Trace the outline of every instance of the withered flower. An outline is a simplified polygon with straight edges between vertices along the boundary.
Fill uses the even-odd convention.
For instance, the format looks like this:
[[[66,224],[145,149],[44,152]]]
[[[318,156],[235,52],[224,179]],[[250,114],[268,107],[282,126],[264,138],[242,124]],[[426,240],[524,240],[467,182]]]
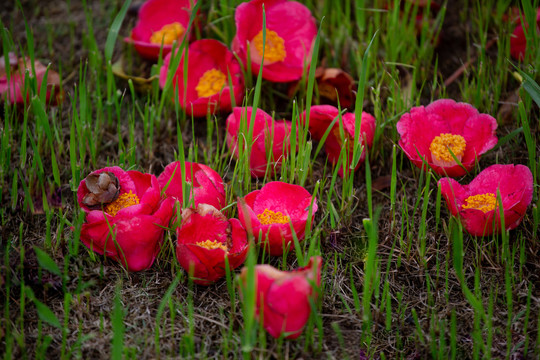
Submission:
[[[354,93],[356,89],[354,85],[354,80],[351,75],[339,68],[328,68],[320,67],[316,69],[315,76],[317,82],[319,94],[323,101],[323,103],[337,104],[339,99],[339,103],[342,108],[350,108],[355,100]]]
[[[120,191],[119,180],[112,172],[103,172],[98,174],[92,173],[86,177],[86,186],[89,191],[85,196],[82,201],[84,205],[93,210],[99,209],[104,205],[111,203],[118,197]]]

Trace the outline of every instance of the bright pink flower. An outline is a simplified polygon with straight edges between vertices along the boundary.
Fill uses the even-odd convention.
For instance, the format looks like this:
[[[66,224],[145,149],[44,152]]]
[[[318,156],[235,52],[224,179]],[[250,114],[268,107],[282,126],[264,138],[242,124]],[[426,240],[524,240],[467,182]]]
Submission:
[[[401,137],[399,144],[407,156],[417,167],[422,168],[422,158],[437,174],[453,177],[462,176],[473,167],[478,158],[497,144],[497,138],[495,133],[497,126],[497,122],[493,117],[487,114],[481,114],[472,105],[465,103],[457,103],[453,100],[447,99],[440,99],[427,106],[415,107],[401,117],[397,124],[397,130]],[[460,161],[465,170],[455,161],[454,156]]]
[[[510,53],[513,58],[519,60],[523,60],[525,56],[527,42],[526,40],[525,31],[521,23],[521,18],[517,19],[518,24],[514,30],[510,38]],[[538,30],[540,26],[540,7],[537,12],[536,23],[536,29]],[[526,28],[530,27],[526,23]]]
[[[231,90],[229,86],[228,73],[231,77],[230,81],[232,85],[232,94],[237,104],[241,104],[244,91],[244,81],[239,63],[234,56],[223,43],[212,39],[204,39],[193,42],[188,48],[188,64],[187,87],[184,89],[184,53],[173,79],[174,95],[178,94],[180,104],[187,114],[197,117],[205,117],[208,112],[213,113],[218,110],[225,111],[231,111]],[[165,85],[172,54],[171,52],[164,60],[163,68],[161,68],[159,81],[162,89]]]
[[[195,6],[196,0],[147,0],[141,7],[139,11],[137,24],[133,29],[130,37],[124,39],[126,42],[134,44],[136,50],[141,56],[150,60],[157,60],[159,57],[160,49],[163,42],[163,48],[162,52],[163,56],[167,55],[171,50],[175,41],[181,42],[185,35],[187,30],[191,13],[191,9]]]
[[[292,246],[293,238],[291,223],[299,242],[304,239],[310,207],[312,202],[311,221],[318,208],[316,201],[306,189],[301,186],[277,181],[265,184],[260,190],[256,190],[248,194],[242,199],[238,200],[239,219],[243,226],[258,239],[261,235],[261,243],[266,246],[268,253],[275,256],[280,256],[288,246]]]
[[[78,189],[77,196],[80,207],[86,212],[86,222],[82,225],[81,236],[81,241],[90,249],[100,254],[104,254],[122,263],[131,271],[138,271],[149,268],[159,252],[164,229],[168,224],[172,215],[173,199],[161,199],[159,183],[154,175],[141,173],[137,171],[125,171],[116,166],[103,168],[93,172],[81,181]]]
[[[252,140],[253,144],[247,144],[250,148],[250,168],[252,176],[257,177],[262,177],[265,175],[269,156],[267,156],[266,149],[271,146],[272,153],[270,155],[272,161],[269,170],[270,175],[279,170],[281,166],[282,158],[287,156],[290,150],[290,141],[289,137],[291,130],[291,123],[288,121],[274,121],[270,115],[260,109],[257,109],[253,127]],[[251,121],[252,108],[235,107],[227,119],[226,124],[227,132],[226,137],[227,145],[237,159],[239,154],[238,143],[238,138],[241,132],[241,127],[242,119],[246,125],[246,132],[249,128]],[[247,131],[243,136],[247,138]]]
[[[6,97],[10,103],[24,103],[25,97],[25,82],[26,72],[28,71],[31,77],[35,77],[37,84],[37,90],[40,91],[42,85],[47,87],[46,94],[46,99],[47,103],[52,99],[53,105],[63,101],[63,92],[61,88],[61,84],[59,74],[53,71],[50,67],[47,73],[47,66],[38,61],[34,61],[34,66],[35,72],[33,71],[30,58],[17,58],[15,54],[9,52],[9,56],[7,60],[2,56],[0,59],[0,100],[3,101]],[[10,73],[9,82],[6,71],[9,68]],[[29,100],[30,94],[26,94],[26,99]],[[48,78],[44,79],[46,71]]]
[[[339,111],[336,107],[328,105],[311,106],[309,125],[309,129],[314,140],[320,140],[334,119],[339,116]],[[337,164],[341,153],[343,149],[344,140],[340,133],[340,126],[338,121],[336,121],[329,133],[325,143],[325,150],[332,164]],[[347,141],[347,169],[351,165],[354,146],[353,140],[355,133],[355,113],[344,113],[342,117],[344,136]],[[359,136],[359,141],[371,148],[374,137],[376,124],[373,116],[363,111]],[[360,160],[357,165],[355,171],[363,163],[367,149],[364,148]],[[339,170],[339,175],[343,177],[343,166]],[[301,118],[304,122],[306,117],[304,112]]]
[[[218,173],[209,167],[205,165],[197,163],[185,162],[186,175],[184,178],[187,187],[189,185],[195,208],[199,204],[203,203],[211,205],[218,209],[222,209],[226,204],[225,192],[222,179]],[[166,166],[162,173],[159,176],[157,180],[161,188],[167,187],[165,191],[166,195],[175,199],[182,203],[183,201],[182,187],[181,164],[178,160]]]
[[[276,339],[282,335],[289,339],[295,339],[299,337],[310,316],[311,310],[310,300],[316,300],[318,291],[313,288],[320,287],[322,259],[319,255],[311,258],[307,266],[288,272],[279,270],[269,265],[259,265],[255,266],[256,301],[256,316],[260,320],[262,315],[263,327]],[[243,267],[240,277],[244,286],[246,285],[248,268]]]
[[[189,273],[191,267],[193,267],[193,281],[198,284],[209,285],[226,274],[225,258],[228,258],[230,269],[235,269],[243,263],[247,255],[248,247],[247,234],[245,230],[237,219],[228,219],[213,206],[205,204],[199,204],[196,209],[183,209],[182,214],[182,223],[177,229],[177,258],[181,266]]]
[[[240,58],[247,62],[248,45],[249,49],[252,72],[257,75],[261,64],[263,48],[265,49],[262,78],[276,82],[286,82],[300,79],[309,64],[312,48],[317,32],[316,22],[308,8],[296,1],[278,0],[253,0],[241,4],[236,8],[235,17],[237,32],[232,44],[233,50],[238,53]],[[262,27],[263,23],[263,14],[262,10],[263,2],[265,7],[266,21],[266,47],[263,43]]]
[[[511,230],[518,226],[523,218],[527,208],[532,199],[533,189],[533,176],[528,167],[521,165],[492,165],[484,170],[468,185],[462,185],[450,178],[443,178],[439,180],[441,191],[453,216],[459,216],[465,229],[474,236],[483,236],[501,232],[501,225],[499,207],[497,199],[497,190],[500,192],[504,216],[505,230]]]

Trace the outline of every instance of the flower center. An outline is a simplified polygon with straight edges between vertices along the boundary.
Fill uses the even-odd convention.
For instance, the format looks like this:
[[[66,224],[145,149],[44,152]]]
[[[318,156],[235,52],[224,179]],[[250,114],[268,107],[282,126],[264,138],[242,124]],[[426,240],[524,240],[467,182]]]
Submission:
[[[150,39],[150,42],[156,44],[171,45],[174,41],[178,40],[182,37],[185,32],[185,28],[178,22],[175,22],[170,24],[164,25],[160,30],[153,33]]]
[[[279,211],[275,212],[268,209],[267,210],[266,208],[262,214],[258,214],[257,217],[261,223],[261,224],[265,225],[276,224],[284,224],[289,222],[289,216],[284,215],[280,212]]]
[[[264,47],[264,64],[271,63],[285,60],[286,54],[284,43],[284,39],[278,35],[275,31],[269,30],[267,27],[266,32],[266,44],[263,44],[263,31],[261,30],[252,40],[255,49],[253,50],[257,51],[259,56],[262,57],[263,53],[263,45]]]
[[[448,133],[443,133],[435,137],[431,143],[430,148],[433,164],[444,167],[453,166],[457,164],[457,163],[452,155],[452,153],[460,162],[464,154],[466,146],[466,140],[460,135],[456,135]]]
[[[221,249],[226,252],[228,251],[227,246],[221,242],[217,240],[206,240],[201,242],[197,242],[195,245],[211,250],[216,249]]]
[[[497,200],[495,194],[491,193],[484,193],[486,194],[481,194],[470,196],[465,199],[466,203],[465,205],[462,205],[462,209],[475,209],[480,210],[485,213],[486,213],[495,209],[497,205]]]
[[[116,216],[117,213],[122,209],[130,206],[139,204],[141,202],[135,193],[134,195],[130,189],[129,193],[124,193],[117,197],[117,199],[110,203],[105,206],[104,211],[112,216]]]
[[[199,80],[198,84],[195,88],[199,97],[209,97],[216,94],[220,92],[226,82],[226,75],[218,69],[212,69],[205,72]]]

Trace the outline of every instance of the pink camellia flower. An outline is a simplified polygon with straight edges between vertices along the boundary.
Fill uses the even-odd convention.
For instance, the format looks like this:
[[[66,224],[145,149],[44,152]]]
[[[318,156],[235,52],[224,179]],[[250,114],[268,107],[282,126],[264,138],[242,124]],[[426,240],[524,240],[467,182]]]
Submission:
[[[310,300],[316,300],[318,290],[313,289],[320,286],[322,261],[321,256],[311,257],[307,266],[288,272],[279,270],[269,265],[259,265],[255,266],[256,310],[256,316],[260,320],[262,315],[263,326],[274,338],[278,338],[282,335],[289,339],[295,339],[299,337],[310,316],[311,310]],[[248,269],[244,267],[241,272],[240,278],[243,285],[246,286]],[[241,285],[240,290],[244,291]]]
[[[193,198],[195,208],[199,204],[203,203],[211,205],[218,209],[222,209],[226,204],[225,192],[222,178],[216,171],[205,165],[197,163],[185,162],[186,175],[184,176],[185,186],[190,186],[190,193]],[[177,200],[181,203],[183,202],[182,186],[181,165],[180,161],[175,161],[166,166],[162,173],[159,176],[157,180],[162,189],[166,187],[165,194]]]
[[[447,99],[440,99],[427,106],[415,107],[401,117],[397,124],[397,130],[401,137],[399,144],[407,156],[417,167],[421,168],[424,160],[437,174],[453,177],[461,176],[471,169],[480,156],[495,146],[498,140],[495,134],[497,123],[493,117],[487,114],[480,114],[471,104],[457,103],[453,100]],[[459,160],[463,167],[458,164],[455,159]]]
[[[307,7],[295,1],[279,0],[253,0],[241,4],[236,8],[235,19],[237,31],[232,43],[233,50],[238,53],[240,58],[247,61],[251,61],[252,73],[258,74],[261,63],[263,64],[262,78],[276,82],[287,82],[297,80],[301,78],[310,60],[312,48],[317,32],[315,20]],[[266,44],[263,43],[263,3],[265,8],[266,22]],[[264,48],[264,63],[262,60],[263,50]],[[248,60],[248,47],[249,49],[250,59]]]
[[[497,189],[500,193],[504,216],[505,230],[511,230],[518,226],[522,220],[528,206],[532,200],[533,188],[533,176],[528,167],[521,165],[493,165],[483,170],[469,185],[462,185],[450,178],[443,178],[439,180],[441,191],[453,216],[459,216],[465,229],[473,236],[485,236],[494,233],[500,233],[501,227],[500,213],[497,198]]]
[[[46,100],[48,104],[50,100],[54,105],[63,102],[63,92],[61,88],[60,75],[51,69],[47,71],[47,67],[38,61],[34,61],[34,70],[30,58],[19,58],[13,53],[9,53],[8,58],[0,57],[0,101],[6,99],[11,103],[17,103],[22,104],[25,100],[29,100],[30,94],[25,94],[25,83],[26,71],[28,71],[30,77],[35,77],[37,84],[37,90],[40,91],[41,86],[46,86]],[[7,73],[9,67],[9,81]],[[45,73],[48,74],[45,80]]]
[[[514,30],[510,38],[510,53],[513,58],[519,60],[523,60],[525,56],[527,42],[525,34],[525,31],[521,22],[521,18],[517,19],[518,24]],[[540,29],[540,7],[537,12],[536,23],[536,30]],[[530,25],[526,24],[526,28],[528,29]],[[526,22],[525,18],[522,20]]]
[[[136,50],[141,56],[150,60],[158,60],[160,51],[163,44],[162,56],[167,55],[172,49],[174,42],[178,41],[181,42],[186,34],[190,18],[191,10],[195,5],[196,0],[147,0],[141,7],[139,11],[137,24],[133,29],[130,37],[124,39],[126,42],[134,44]]]
[[[270,175],[280,169],[283,157],[287,156],[290,150],[290,141],[291,123],[288,121],[274,121],[270,115],[260,109],[257,109],[253,126],[252,139],[253,143],[248,145],[250,147],[250,168],[252,176],[257,177],[262,177],[265,175],[270,155],[271,164],[269,171]],[[247,139],[247,133],[241,133],[241,122],[245,121],[247,131],[251,122],[252,107],[235,107],[227,119],[226,124],[227,132],[226,139],[228,147],[237,159],[239,155],[238,142],[239,135]],[[271,154],[267,155],[267,148],[271,148]]]
[[[231,89],[229,85],[229,80],[232,85],[232,94],[237,104],[241,103],[244,92],[244,81],[239,63],[234,56],[223,43],[212,39],[204,39],[193,42],[188,48],[188,63],[187,88],[184,87],[184,53],[173,79],[174,95],[178,94],[180,104],[187,114],[197,117],[203,117],[218,110],[225,111],[231,111]],[[159,81],[161,88],[165,86],[172,54],[171,52],[165,59],[161,69]],[[227,78],[229,73],[231,78]]]
[[[343,126],[344,138],[340,135],[340,126],[338,121],[335,122],[326,139],[325,144],[325,150],[332,164],[337,164],[344,145],[345,139],[347,146],[347,170],[353,161],[352,157],[354,148],[355,122],[355,113],[346,113],[341,116]],[[310,112],[309,129],[314,140],[320,140],[334,119],[339,116],[339,111],[336,107],[328,105],[319,105],[317,106],[312,106]],[[360,142],[370,148],[373,142],[376,124],[374,116],[362,111],[362,116],[359,137]],[[367,149],[363,149],[360,160],[356,166],[355,171],[363,163]],[[343,166],[339,170],[339,175],[343,177]],[[306,116],[305,112],[300,118],[305,122]]]
[[[268,183],[260,189],[247,194],[243,199],[238,200],[239,219],[243,226],[257,238],[260,238],[261,242],[266,248],[269,254],[276,256],[282,255],[284,251],[293,241],[293,234],[291,228],[291,223],[299,242],[304,239],[307,223],[310,213],[310,207],[312,203],[311,215],[312,220],[318,208],[316,201],[308,191],[301,186],[277,181]]]
[[[116,166],[102,168],[91,173],[81,182],[78,188],[77,196],[80,207],[86,212],[86,222],[82,225],[81,240],[89,249],[119,261],[131,271],[138,271],[149,268],[159,252],[164,230],[168,224],[172,215],[173,205],[173,199],[162,199],[160,195],[160,188],[155,176],[151,174],[146,174],[136,171],[125,171]]]
[[[247,234],[245,230],[237,219],[227,219],[225,215],[209,204],[200,204],[194,209],[189,208],[182,211],[182,223],[177,229],[177,258],[180,264],[188,273],[192,270],[193,281],[198,284],[209,285],[226,274],[225,258],[227,257],[230,269],[235,269],[243,263],[247,255],[248,247]]]

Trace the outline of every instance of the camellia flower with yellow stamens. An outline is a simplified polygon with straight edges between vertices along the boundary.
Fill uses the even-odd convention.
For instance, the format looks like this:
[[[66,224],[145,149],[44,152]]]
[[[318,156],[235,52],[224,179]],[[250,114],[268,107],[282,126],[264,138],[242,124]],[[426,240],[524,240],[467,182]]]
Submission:
[[[230,111],[232,102],[231,95],[238,105],[242,102],[244,91],[244,81],[240,66],[237,60],[224,44],[216,40],[210,39],[204,39],[193,42],[188,48],[188,60],[187,87],[184,87],[184,53],[173,79],[174,94],[178,96],[180,104],[189,116],[202,117],[219,110],[224,111]],[[161,69],[159,81],[162,88],[165,86],[172,54],[171,52],[165,59]]]
[[[257,109],[253,126],[252,139],[252,143],[248,144],[249,148],[250,164],[251,175],[255,177],[264,177],[270,160],[269,172],[270,176],[280,169],[283,158],[287,156],[290,150],[290,145],[291,121],[274,121],[272,117],[261,109]],[[226,141],[229,148],[237,159],[239,155],[238,142],[239,137],[247,138],[247,134],[242,132],[241,125],[243,121],[246,125],[245,131],[248,131],[251,121],[252,107],[235,107],[229,116],[226,121]],[[272,152],[267,154],[267,149]]]
[[[241,4],[236,8],[235,17],[237,32],[232,44],[233,49],[242,60],[248,61],[248,52],[250,57],[252,73],[257,74],[262,63],[263,69],[262,78],[276,82],[287,82],[297,80],[301,78],[310,61],[312,48],[317,32],[316,22],[308,8],[296,1],[278,0],[253,0]],[[266,44],[263,43],[263,3],[265,8],[266,22]],[[262,58],[264,48],[264,62]]]
[[[103,168],[90,173],[86,178],[82,180],[78,188],[77,196],[80,207],[86,212],[86,221],[82,226],[80,238],[85,245],[92,250],[121,262],[129,271],[140,271],[150,267],[160,250],[164,229],[168,224],[172,216],[174,200],[170,198],[162,199],[160,195],[161,189],[154,175],[141,173],[137,171],[125,171],[117,166]]]
[[[141,56],[150,60],[157,60],[162,46],[163,46],[162,55],[167,55],[172,49],[174,42],[181,42],[186,34],[187,29],[191,13],[191,9],[195,6],[196,0],[147,0],[141,7],[139,11],[137,24],[133,29],[130,37],[124,39],[126,42],[134,44],[136,50]]]
[[[482,114],[470,104],[456,102],[449,99],[440,99],[427,106],[415,107],[401,117],[397,124],[397,130],[401,137],[399,143],[404,152],[417,167],[421,168],[424,160],[438,175],[454,177],[461,176],[471,169],[482,154],[493,148],[498,141],[495,133],[497,126],[496,120],[488,114]]]
[[[238,201],[239,220],[247,230],[253,234],[256,239],[260,239],[262,245],[266,247],[268,253],[275,256],[281,256],[285,249],[292,245],[293,239],[292,228],[300,242],[305,238],[305,232],[311,209],[311,221],[318,208],[316,199],[302,186],[276,181],[265,184],[260,190],[253,191]]]
[[[452,215],[459,217],[465,229],[474,236],[483,236],[501,232],[501,222],[499,206],[497,199],[497,191],[500,192],[504,217],[505,230],[511,230],[518,226],[522,220],[528,206],[532,200],[533,188],[533,176],[528,167],[521,165],[493,165],[483,170],[469,185],[462,185],[450,178],[443,178],[439,180],[439,185]]]
[[[205,165],[197,163],[185,162],[185,169],[186,175],[184,176],[185,186],[189,187],[190,193],[193,198],[193,205],[196,206],[201,203],[209,204],[220,210],[226,206],[225,192],[222,178],[216,171]],[[183,203],[181,162],[175,161],[166,166],[162,173],[158,176],[158,183],[163,190],[166,186],[165,194]]]
[[[354,148],[353,138],[354,140],[356,122],[354,113],[343,113],[341,118],[343,129],[343,137],[340,131],[340,125],[338,121],[335,122],[325,141],[325,150],[331,163],[337,164],[346,142],[347,159],[346,168],[348,170],[353,160],[352,156]],[[339,111],[336,107],[329,105],[319,105],[311,107],[310,112],[309,129],[313,139],[320,140],[335,118],[339,116]],[[362,112],[359,136],[359,141],[364,145],[370,148],[373,142],[375,132],[376,122],[374,117],[366,112]],[[359,161],[354,170],[358,169],[365,159],[367,149],[364,147]],[[307,121],[305,111],[300,118],[303,122]],[[338,174],[343,177],[343,167],[340,167]]]
[[[238,219],[227,219],[225,215],[211,205],[205,204],[200,204],[195,208],[190,208],[182,210],[182,221],[177,230],[177,243],[176,252],[179,263],[187,272],[191,274],[195,283],[202,285],[208,285],[226,275],[226,267],[225,258],[227,258],[231,270],[241,265],[246,259],[248,248],[247,234]]]
[[[316,256],[311,258],[307,266],[290,271],[281,271],[269,265],[255,265],[255,288],[256,292],[255,307],[255,316],[262,322],[265,329],[273,338],[278,338],[283,335],[286,339],[295,339],[300,336],[309,318],[311,311],[311,302],[317,299],[321,280],[322,257]],[[245,266],[240,273],[240,291],[243,296],[248,279],[248,270]]]

